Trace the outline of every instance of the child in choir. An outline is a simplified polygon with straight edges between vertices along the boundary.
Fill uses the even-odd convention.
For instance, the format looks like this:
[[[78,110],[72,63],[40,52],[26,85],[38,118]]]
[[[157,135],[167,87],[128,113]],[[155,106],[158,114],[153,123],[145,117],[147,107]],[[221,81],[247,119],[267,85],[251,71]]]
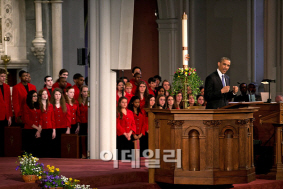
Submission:
[[[61,69],[59,72],[59,78],[62,77],[66,78],[66,80],[67,84],[66,82],[66,87],[72,86],[69,82],[68,84],[67,79],[69,74],[68,70],[64,69]],[[57,80],[53,85],[52,87],[55,88],[60,88],[59,85],[59,79],[57,79]]]
[[[71,115],[70,110],[64,99],[64,94],[62,90],[58,88],[55,88],[52,94],[51,103],[53,106],[55,122],[56,132],[56,138],[55,143],[56,143],[55,147],[56,147],[55,153],[55,157],[61,157],[61,134],[70,134],[71,122]]]
[[[71,134],[78,134],[80,129],[80,125],[78,121],[79,107],[78,109],[79,104],[78,103],[74,98],[74,88],[72,87],[67,87],[65,94],[65,98],[67,105],[70,110],[71,116]]]
[[[163,88],[164,86],[165,92],[165,93],[166,98],[169,94],[171,87],[170,83],[168,82],[170,81],[164,80],[162,84]]]
[[[122,157],[122,151],[125,150],[129,150],[134,149],[134,144],[131,140],[132,136],[133,133],[134,135],[136,131],[136,127],[133,112],[127,109],[127,98],[125,97],[121,97],[118,102],[117,111],[116,125],[117,129],[117,142],[118,156],[118,160],[125,159],[127,159],[127,157]]]
[[[123,80],[118,80],[117,83],[116,99],[116,106],[118,103],[119,98],[121,98],[123,96],[127,98],[128,99],[128,103],[133,95],[128,93],[126,93],[125,89],[125,85]]]
[[[78,100],[80,93],[80,89],[81,87],[84,83],[84,78],[80,73],[76,73],[73,77],[74,84],[73,87],[75,91],[74,99],[77,100]]]
[[[25,152],[32,153],[34,156],[41,155],[37,153],[39,148],[40,150],[40,146],[39,146],[42,128],[40,124],[40,119],[41,111],[39,105],[38,99],[38,95],[36,91],[32,90],[33,91],[29,91],[26,99],[26,103],[24,106],[22,120],[24,124],[23,135],[22,133],[23,138],[22,139],[23,149]]]
[[[167,95],[166,102],[166,109],[172,110],[170,109],[176,109],[174,103],[174,97],[170,95],[168,97]]]
[[[134,115],[135,124],[136,126],[136,130],[135,134],[133,134],[134,139],[137,140],[141,139],[145,134],[145,130],[146,125],[145,120],[145,111],[142,112],[140,108],[140,100],[138,96],[133,96],[128,106],[128,109],[132,111]],[[140,151],[141,153],[142,155],[142,151]]]
[[[156,102],[157,102],[156,104],[156,108],[163,109],[165,109],[165,105],[166,99],[165,95],[159,95],[160,96],[157,96]]]
[[[149,94],[155,95],[156,89],[155,90],[156,86],[156,79],[152,77],[148,79],[149,90]]]
[[[82,86],[80,92],[79,99],[78,97],[79,107],[79,113],[78,120],[80,124],[80,128],[79,133],[81,140],[82,157],[84,160],[87,156],[87,141],[88,123],[88,86]]]
[[[178,92],[175,96],[175,105],[176,109],[183,109],[182,96],[182,92]]]
[[[125,92],[132,95],[132,87],[133,87],[131,83],[129,82],[128,81],[125,85]]]
[[[143,134],[145,136],[141,137],[140,142],[140,147],[141,157],[145,156],[147,154],[143,154],[144,150],[148,149],[148,114],[143,110],[142,112],[145,116],[145,124]],[[156,96],[149,94],[148,98],[147,96],[145,107],[148,108],[154,108],[155,106],[155,97]]]
[[[140,73],[135,73],[134,76],[134,82],[135,80],[134,84],[132,81],[131,83],[133,87],[132,90],[132,94],[135,95],[137,89],[137,85],[138,86],[140,82],[142,77]]]
[[[54,157],[54,151],[53,153],[54,145],[54,139],[56,138],[56,134],[55,121],[54,116],[53,105],[49,103],[47,91],[45,89],[41,89],[38,93],[39,103],[41,112],[40,119],[40,124],[42,127],[41,136],[42,140],[41,147],[41,153],[42,157]]]
[[[145,82],[144,81],[140,81],[139,85],[138,86],[136,91],[135,96],[138,96],[140,99],[140,108],[143,109],[145,105],[145,100],[147,99],[148,95],[149,95],[147,86]]]
[[[156,96],[155,94],[156,97],[160,95],[165,95],[165,91],[164,87],[160,86],[156,89]]]
[[[197,106],[204,106],[204,97],[201,95],[197,95],[197,104],[196,102]]]
[[[12,115],[13,117],[11,102],[10,86],[6,84],[5,83],[5,79],[6,81],[7,74],[6,70],[0,68],[0,157],[3,156],[4,156],[4,140],[5,136],[4,135],[4,131],[6,126],[10,126],[12,122]]]
[[[196,106],[195,100],[193,95],[189,95],[188,102],[190,107],[191,106]]]
[[[52,89],[53,81],[53,80],[51,76],[45,76],[44,79],[44,89],[46,89],[48,93],[48,98],[51,99],[51,95],[54,89],[53,87]]]

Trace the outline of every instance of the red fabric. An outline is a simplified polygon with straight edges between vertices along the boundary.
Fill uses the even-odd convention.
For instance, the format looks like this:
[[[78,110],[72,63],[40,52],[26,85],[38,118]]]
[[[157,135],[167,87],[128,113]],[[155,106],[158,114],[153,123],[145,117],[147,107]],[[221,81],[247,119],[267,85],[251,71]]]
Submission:
[[[25,86],[21,83],[19,83],[13,87],[12,98],[13,107],[15,115],[16,118],[23,115],[22,111],[24,106],[26,102],[27,92]],[[33,90],[37,91],[35,86],[29,83],[28,82],[28,87],[29,91]]]
[[[5,120],[5,117],[8,121],[9,117],[12,117],[12,110],[11,101],[10,86],[4,83],[3,82],[4,98],[3,97],[2,90],[0,90],[0,120]]]
[[[142,110],[145,106],[145,98],[141,99],[140,100],[140,109]]]
[[[117,126],[116,124],[117,128],[117,136],[120,136],[124,134],[124,133],[128,133],[132,130],[134,134],[136,132],[136,128],[133,112],[127,109],[127,115],[123,114],[123,118],[121,119],[120,120],[120,116],[119,114],[116,120]]]
[[[146,111],[142,109],[142,111],[141,109],[143,116],[144,114],[144,124],[143,131],[142,132],[144,136],[147,131],[148,133],[148,116],[146,112],[144,112]]]
[[[59,85],[58,81],[57,83],[56,81],[52,86],[52,88],[56,89],[54,88],[60,88]],[[73,85],[71,85],[71,84],[67,82],[66,88]]]
[[[153,90],[149,87],[148,90],[150,95],[151,94],[155,96],[155,94]]]
[[[22,115],[22,120],[25,125],[24,124],[24,129],[33,129],[32,126],[32,125],[39,126],[40,122],[41,110],[39,109],[30,109],[26,103],[24,106],[23,117]]]
[[[76,86],[78,85],[73,85],[74,91],[74,99],[77,100],[78,100],[80,93],[80,89]]]
[[[42,129],[55,129],[55,123],[54,114],[53,105],[51,104],[49,104],[49,107],[43,112],[41,112],[40,120],[40,124],[42,127]]]
[[[128,94],[130,93],[125,92],[125,96],[127,99],[127,103],[128,105],[131,99],[134,95],[132,94]],[[118,91],[116,91],[116,106],[118,106],[118,102],[120,97],[119,98]]]
[[[79,112],[78,103],[77,101],[72,105],[68,104],[70,110],[71,116],[71,123],[72,125],[77,123],[79,119],[78,116]]]
[[[54,111],[55,127],[58,128],[67,128],[67,127],[71,128],[71,115],[69,107],[66,102],[67,111],[65,112],[64,113],[61,107],[57,108],[58,107],[54,106]]]
[[[132,95],[136,95],[135,94],[137,87],[135,83],[136,79],[135,81],[135,78],[133,78],[129,81],[132,85],[132,92],[131,90]]]
[[[52,93],[51,95],[49,91],[46,87],[42,88],[45,89],[47,91],[48,95],[48,98],[50,101],[51,97]],[[51,90],[52,90],[53,93],[54,89],[53,86]]]
[[[137,115],[134,113],[133,112],[136,126],[136,132],[134,132],[138,135],[142,133],[144,136],[145,134],[144,132],[145,128],[144,130],[145,124],[145,117],[140,111],[139,115]]]
[[[81,104],[79,105],[79,109],[78,122],[81,123],[88,123],[88,106],[87,104],[85,105]]]

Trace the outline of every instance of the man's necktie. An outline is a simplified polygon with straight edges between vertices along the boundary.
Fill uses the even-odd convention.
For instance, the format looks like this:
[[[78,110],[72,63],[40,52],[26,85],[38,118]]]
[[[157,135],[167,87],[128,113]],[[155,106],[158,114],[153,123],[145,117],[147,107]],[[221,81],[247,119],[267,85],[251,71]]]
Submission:
[[[224,88],[226,86],[225,83],[224,73],[222,76],[222,82]]]

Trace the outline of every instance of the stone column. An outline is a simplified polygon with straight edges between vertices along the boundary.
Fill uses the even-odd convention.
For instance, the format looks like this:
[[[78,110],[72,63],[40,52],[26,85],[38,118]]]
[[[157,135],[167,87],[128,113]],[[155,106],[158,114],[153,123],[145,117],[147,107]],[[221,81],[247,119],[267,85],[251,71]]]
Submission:
[[[32,52],[34,52],[34,54],[38,59],[40,63],[42,63],[44,58],[45,52],[45,47],[46,41],[43,37],[42,24],[42,5],[40,1],[35,1],[35,11],[36,25],[36,29],[35,38],[32,42],[34,47],[31,47]]]
[[[51,1],[52,5],[52,47],[53,67],[53,78],[57,78],[60,70],[63,68],[63,47],[62,28],[62,2],[64,1],[58,0],[53,0]]]

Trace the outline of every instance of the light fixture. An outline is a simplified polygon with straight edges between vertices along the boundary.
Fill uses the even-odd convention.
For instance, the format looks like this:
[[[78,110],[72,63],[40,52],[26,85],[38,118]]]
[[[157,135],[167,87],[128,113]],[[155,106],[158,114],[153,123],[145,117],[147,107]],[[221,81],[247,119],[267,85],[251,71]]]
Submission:
[[[263,84],[269,84],[269,99],[267,99],[267,103],[271,103],[271,99],[270,90],[270,84],[271,82],[275,83],[275,80],[268,79],[264,79],[260,82]]]

